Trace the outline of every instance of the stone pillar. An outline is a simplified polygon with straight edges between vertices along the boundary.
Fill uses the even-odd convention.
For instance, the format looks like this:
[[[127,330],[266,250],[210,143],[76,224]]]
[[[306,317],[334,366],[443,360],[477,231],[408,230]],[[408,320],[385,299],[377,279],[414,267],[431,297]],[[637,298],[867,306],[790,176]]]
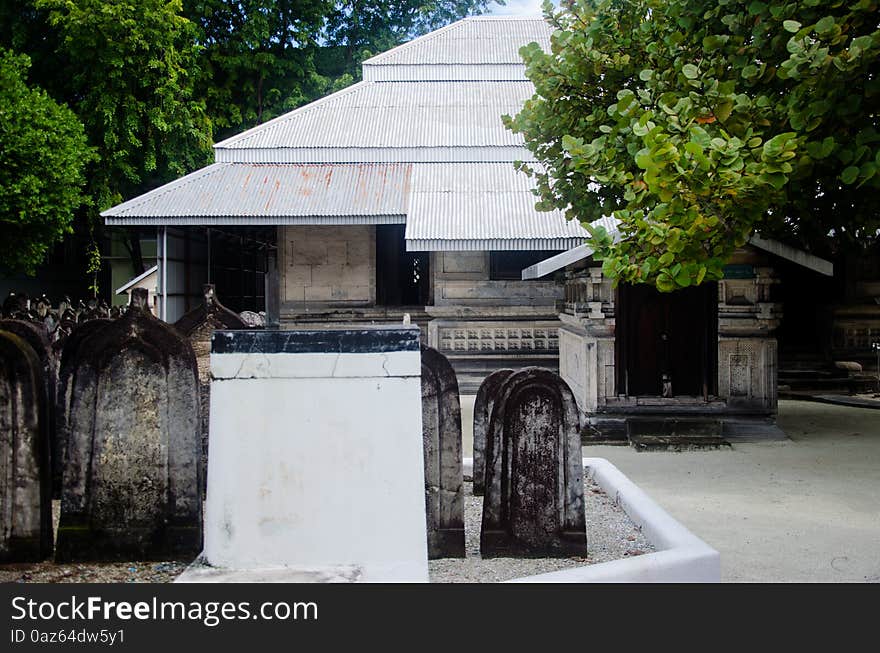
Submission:
[[[425,493],[427,524],[428,555],[430,559],[465,556],[464,513],[461,412],[458,385],[455,372],[448,360],[434,349],[422,346],[421,351],[422,424],[424,455]]]
[[[69,433],[56,557],[59,561],[92,560],[170,559],[194,556],[200,551],[202,539],[201,500],[199,489],[198,378],[195,357],[191,347],[173,328],[154,317],[149,310],[147,289],[134,289],[127,314],[88,337],[80,346],[69,417]]]
[[[265,300],[266,328],[271,329],[278,329],[280,325],[280,304],[281,300],[280,293],[280,284],[278,264],[278,251],[276,247],[269,246],[267,250],[266,255],[265,292],[264,291]]]
[[[583,474],[578,410],[573,395],[563,380],[553,372],[539,368],[527,368],[508,377],[493,410],[487,446],[487,470],[480,547],[482,557],[505,555],[548,556],[585,555],[587,550],[583,489]]]
[[[41,362],[35,352],[23,339],[8,331],[0,330],[0,473],[0,562],[21,562],[42,560],[52,554],[51,482],[50,453],[47,426],[47,411],[45,387]]]
[[[570,388],[573,393],[582,416],[595,412],[605,405],[607,398],[616,396],[615,343],[615,314],[614,293],[610,281],[604,278],[600,268],[590,268],[586,271],[570,274],[566,282],[566,300],[564,312],[559,316],[562,323],[559,340],[559,363],[560,375]]]
[[[781,305],[771,300],[771,286],[779,282],[770,267],[753,267],[754,276],[745,278],[728,278],[719,282],[718,365],[718,396],[726,401],[728,407],[775,415],[777,409],[777,346],[775,331],[781,319]]]

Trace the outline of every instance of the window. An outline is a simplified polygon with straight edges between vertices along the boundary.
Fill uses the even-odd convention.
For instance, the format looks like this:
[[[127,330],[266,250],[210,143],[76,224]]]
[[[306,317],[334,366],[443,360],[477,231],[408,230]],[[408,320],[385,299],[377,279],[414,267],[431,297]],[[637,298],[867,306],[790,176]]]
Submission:
[[[490,280],[522,280],[522,270],[528,267],[553,256],[561,252],[546,250],[515,250],[511,251],[490,251]]]

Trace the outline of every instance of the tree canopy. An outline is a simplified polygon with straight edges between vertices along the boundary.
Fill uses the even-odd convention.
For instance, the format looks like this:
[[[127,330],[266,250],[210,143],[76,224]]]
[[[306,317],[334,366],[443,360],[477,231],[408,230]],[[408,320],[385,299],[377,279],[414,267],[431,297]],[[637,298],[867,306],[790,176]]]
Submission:
[[[210,161],[211,128],[204,102],[194,97],[197,49],[194,26],[180,15],[182,8],[179,0],[140,0],[136,3],[99,0],[36,0],[37,8],[47,10],[48,21],[58,32],[60,39],[58,46],[66,64],[61,85],[69,103],[84,124],[91,144],[96,147],[99,157],[90,170],[89,186],[96,209],[102,210],[137,193],[186,173]]]
[[[832,238],[843,246],[875,239],[879,225],[880,137],[877,112],[880,95],[880,15],[877,0],[599,0],[573,0],[562,11],[545,4],[547,18],[557,27],[547,54],[534,43],[521,51],[537,93],[514,118],[506,117],[508,127],[524,136],[538,163],[519,166],[537,179],[540,209],[560,208],[585,224],[607,214],[619,218],[620,240],[615,243],[603,229],[592,229],[592,242],[607,274],[618,281],[652,284],[666,292],[722,277],[725,261],[757,230],[821,251]]]
[[[466,15],[483,12],[491,0],[184,0],[184,13],[198,28],[200,80],[198,92],[208,103],[208,112],[214,122],[215,136],[223,137],[260,123],[354,82],[360,78],[360,62],[366,57],[388,49]]]
[[[54,101],[41,89],[28,87],[25,80],[30,63],[28,57],[0,49],[0,226],[3,236],[0,240],[0,268],[32,272],[43,259],[49,248],[70,232],[73,212],[87,200],[82,190],[85,183],[84,169],[93,154],[87,146],[83,126],[72,111]]]
[[[117,0],[0,0],[0,47],[31,57],[29,77],[19,81],[43,88],[51,98],[70,107],[82,125],[95,157],[86,157],[87,202],[57,201],[58,214],[82,206],[76,224],[84,230],[99,226],[98,212],[206,164],[211,158],[211,142],[264,121],[358,80],[362,59],[468,14],[481,13],[492,0]],[[45,138],[68,139],[74,127],[58,117],[59,133]],[[50,153],[33,152],[31,168],[51,161]],[[8,264],[32,271],[31,257],[24,255]],[[19,214],[3,214],[4,238]],[[46,237],[45,246],[32,251],[42,255],[53,241],[37,228],[33,238]],[[19,237],[37,223],[20,222]],[[0,190],[12,197],[12,186]],[[45,171],[48,180],[56,171]]]

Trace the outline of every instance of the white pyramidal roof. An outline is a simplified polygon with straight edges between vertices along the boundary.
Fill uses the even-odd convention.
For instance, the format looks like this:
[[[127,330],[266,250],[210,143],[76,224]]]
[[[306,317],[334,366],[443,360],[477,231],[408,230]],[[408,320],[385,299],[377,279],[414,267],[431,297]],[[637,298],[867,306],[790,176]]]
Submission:
[[[521,137],[505,129],[500,116],[516,114],[533,92],[518,49],[533,41],[548,50],[552,28],[540,17],[472,17],[457,22],[363,62],[363,81],[216,144],[214,164],[103,212],[108,224],[139,225],[288,224],[406,224],[407,248],[413,250],[463,250],[566,249],[582,244],[588,232],[558,212],[536,212],[531,179],[513,169],[514,160],[533,160]]]

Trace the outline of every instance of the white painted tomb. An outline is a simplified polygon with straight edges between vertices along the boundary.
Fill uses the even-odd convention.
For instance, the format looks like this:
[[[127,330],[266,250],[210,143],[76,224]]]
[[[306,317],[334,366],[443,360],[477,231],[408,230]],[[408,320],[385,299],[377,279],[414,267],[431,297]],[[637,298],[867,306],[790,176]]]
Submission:
[[[391,582],[428,580],[422,436],[419,330],[415,325],[350,329],[294,331],[215,331],[211,357],[212,386],[204,552],[201,561],[181,577],[180,581],[267,580],[291,581],[323,580]]]

